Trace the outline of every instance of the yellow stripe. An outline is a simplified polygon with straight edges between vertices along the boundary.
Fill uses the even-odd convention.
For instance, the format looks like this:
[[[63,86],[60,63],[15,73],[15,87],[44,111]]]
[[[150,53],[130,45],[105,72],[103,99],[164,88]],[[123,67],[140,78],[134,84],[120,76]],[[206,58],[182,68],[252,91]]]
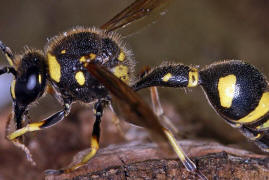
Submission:
[[[48,54],[48,60],[49,74],[52,80],[57,81],[55,82],[60,82],[61,74],[61,67],[57,60],[55,56],[54,56],[49,53]]]
[[[199,74],[197,69],[196,68],[192,68],[189,72],[189,76],[188,87],[196,87],[198,84]]]
[[[253,111],[243,118],[240,119],[235,122],[244,123],[248,123],[253,122],[257,120],[266,114],[269,110],[269,92],[264,92],[262,96],[258,105]],[[265,125],[262,125],[260,126],[264,126],[260,128],[268,127],[269,125],[267,122],[263,124]]]
[[[38,76],[39,85],[40,84],[42,83],[42,77],[40,73]]]
[[[226,76],[219,79],[218,85],[218,89],[220,101],[221,106],[226,108],[230,108],[232,104],[233,98],[234,100],[234,96],[236,81],[236,76],[231,74],[231,75]]]
[[[164,77],[163,75],[162,81],[166,82],[170,81],[169,80],[172,76],[172,74],[171,73],[167,73]]]

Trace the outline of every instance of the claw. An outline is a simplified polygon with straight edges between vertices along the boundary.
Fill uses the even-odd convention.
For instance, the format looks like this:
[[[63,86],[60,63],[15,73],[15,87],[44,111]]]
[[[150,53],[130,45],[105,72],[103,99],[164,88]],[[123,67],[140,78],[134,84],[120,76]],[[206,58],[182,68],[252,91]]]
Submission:
[[[64,173],[66,171],[62,170],[59,170],[49,169],[44,171],[45,175],[60,175]]]

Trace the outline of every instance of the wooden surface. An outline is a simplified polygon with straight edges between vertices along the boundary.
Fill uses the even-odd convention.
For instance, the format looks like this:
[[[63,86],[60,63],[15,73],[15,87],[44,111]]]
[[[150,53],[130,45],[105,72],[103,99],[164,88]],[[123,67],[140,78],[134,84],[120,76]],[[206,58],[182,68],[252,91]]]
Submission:
[[[153,144],[142,144],[138,142],[134,143],[114,146],[110,146],[99,151],[95,158],[91,160],[88,164],[72,173],[66,174],[59,176],[46,176],[45,180],[51,180],[74,179],[78,180],[95,179],[198,179],[198,177],[194,174],[187,171],[176,157],[164,157],[164,155],[157,151],[157,146]],[[269,157],[265,155],[261,155],[250,153],[250,152],[220,145],[216,143],[197,141],[181,141],[179,142],[185,151],[196,164],[200,171],[210,179],[260,179],[269,179]],[[76,154],[72,163],[77,162],[89,149]]]

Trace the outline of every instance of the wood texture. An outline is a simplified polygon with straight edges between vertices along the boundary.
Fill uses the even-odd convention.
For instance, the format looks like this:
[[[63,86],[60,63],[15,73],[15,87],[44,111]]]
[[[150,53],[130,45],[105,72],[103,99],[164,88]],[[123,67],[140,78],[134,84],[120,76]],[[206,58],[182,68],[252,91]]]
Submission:
[[[117,179],[198,179],[198,177],[194,174],[187,171],[176,157],[169,157],[158,152],[158,147],[153,144],[142,144],[139,142],[135,142],[135,143],[111,146],[100,150],[95,158],[90,161],[87,165],[69,174],[63,174],[60,176],[46,176],[45,180],[52,180],[73,179],[77,180],[96,179]],[[230,147],[226,147],[213,142],[189,141],[181,141],[179,142],[186,152],[197,165],[200,171],[210,179],[242,179],[247,180],[256,179],[269,179],[269,157],[265,155],[260,155]],[[76,154],[72,163],[77,162],[89,149]]]

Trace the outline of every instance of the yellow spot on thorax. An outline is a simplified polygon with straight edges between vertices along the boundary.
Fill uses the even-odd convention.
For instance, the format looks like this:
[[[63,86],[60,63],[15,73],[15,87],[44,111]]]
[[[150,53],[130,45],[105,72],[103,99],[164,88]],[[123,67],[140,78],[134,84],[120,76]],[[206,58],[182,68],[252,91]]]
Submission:
[[[125,59],[125,54],[121,51],[119,54],[117,59],[120,61],[124,61]]]
[[[123,65],[119,65],[115,67],[115,69],[114,67],[112,71],[114,75],[120,79],[127,84],[129,84],[129,73],[128,75],[129,70],[127,66]]]
[[[42,77],[40,73],[38,76],[38,81],[40,85],[42,82]]]
[[[262,96],[257,107],[250,113],[246,116],[236,121],[236,122],[243,123],[247,123],[254,122],[263,116],[267,113],[268,113],[269,109],[269,92],[264,92]],[[258,129],[264,129],[269,127],[269,121],[267,121],[261,125],[256,128]]]
[[[195,68],[191,68],[191,71],[190,69],[189,74],[188,87],[196,87],[198,85],[199,75],[198,70]]]
[[[11,86],[11,88],[10,89],[12,98],[15,99],[16,98],[15,93],[15,88],[16,80],[13,80]]]
[[[62,51],[59,53],[64,54],[66,53],[66,50],[60,50]]]
[[[83,56],[78,60],[82,63],[86,62],[86,58],[87,57]]]
[[[83,72],[82,71],[78,71],[75,75],[75,78],[78,84],[82,86],[85,84],[85,77]]]
[[[61,67],[57,60],[55,56],[54,56],[49,53],[48,54],[48,60],[49,74],[52,80],[57,81],[55,82],[60,82],[61,74]]]
[[[172,76],[172,74],[171,73],[167,73],[166,75],[162,77],[162,81],[166,82],[170,81],[169,80]]]
[[[232,75],[228,75],[219,79],[218,85],[218,89],[220,101],[221,106],[226,108],[230,108],[232,104],[232,102],[234,98],[235,92],[236,80],[236,76],[231,74]]]
[[[92,53],[91,52],[89,56],[90,60],[94,60],[96,58],[96,54]]]

